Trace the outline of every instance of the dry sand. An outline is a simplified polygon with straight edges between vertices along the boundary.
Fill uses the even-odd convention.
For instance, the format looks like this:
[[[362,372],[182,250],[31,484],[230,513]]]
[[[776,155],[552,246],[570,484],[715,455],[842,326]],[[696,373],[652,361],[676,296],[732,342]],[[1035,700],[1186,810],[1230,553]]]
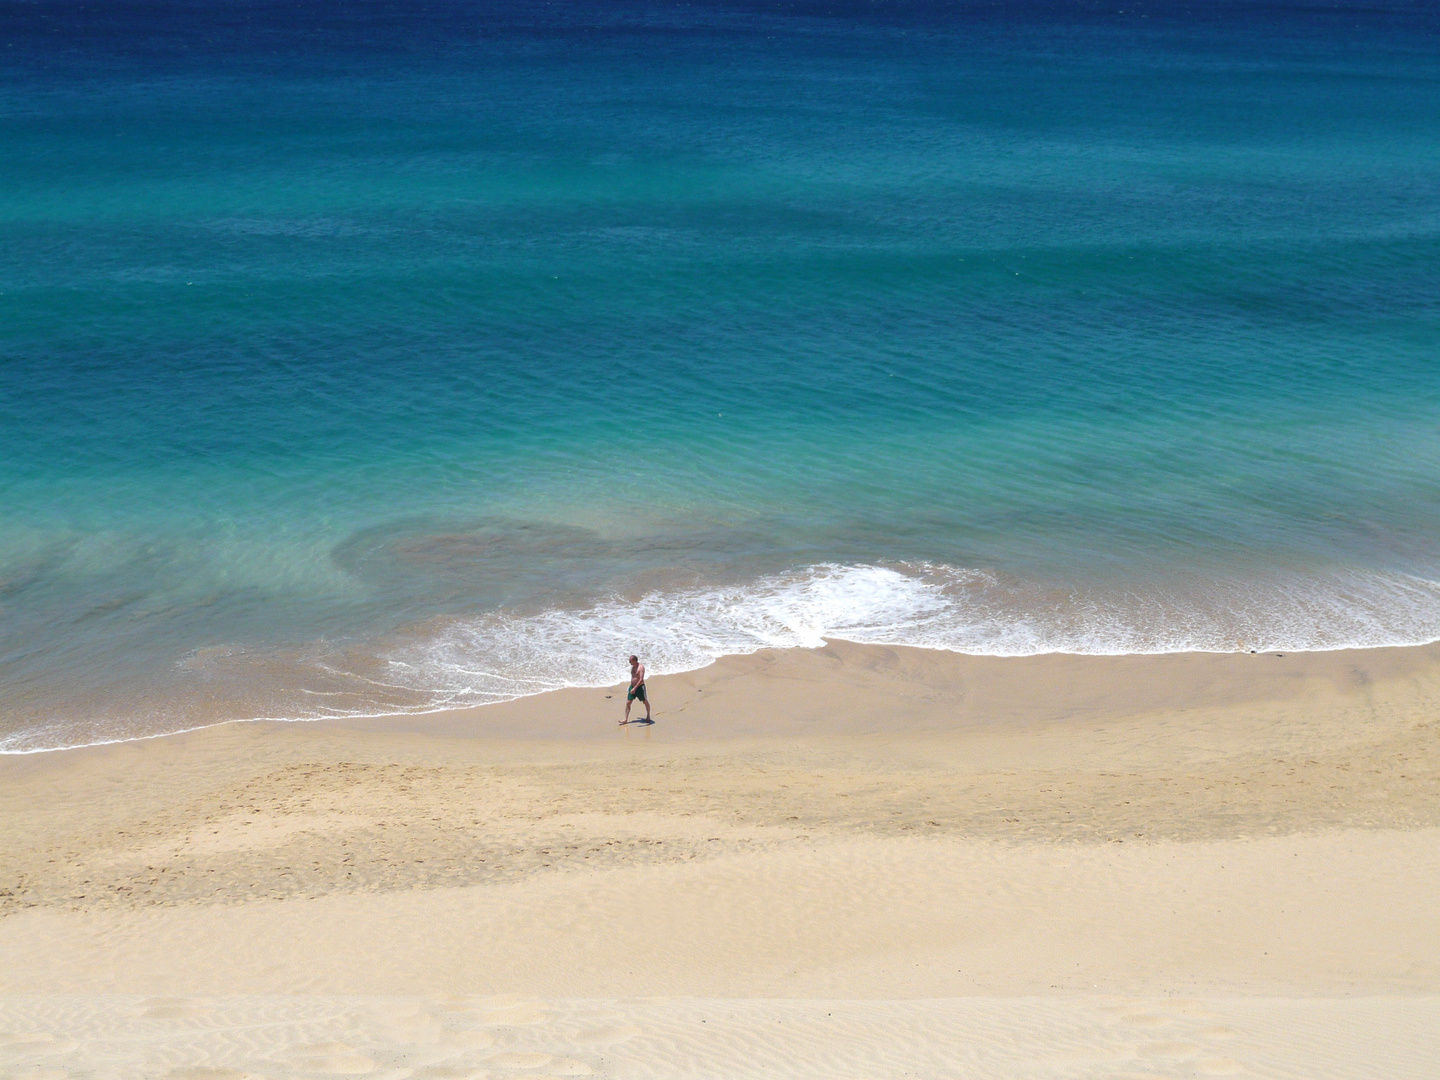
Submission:
[[[651,682],[658,724],[620,728],[621,691],[567,691],[466,713],[325,724],[238,724],[138,743],[0,759],[0,1077],[598,1076],[795,1077],[1440,1076],[1440,647],[1317,654],[995,660],[835,643],[821,650],[766,653]]]

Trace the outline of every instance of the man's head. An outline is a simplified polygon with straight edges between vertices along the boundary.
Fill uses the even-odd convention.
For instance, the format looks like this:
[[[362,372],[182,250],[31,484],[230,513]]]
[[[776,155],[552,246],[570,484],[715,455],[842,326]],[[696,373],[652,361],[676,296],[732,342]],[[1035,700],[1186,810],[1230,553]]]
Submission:
[[[639,661],[637,655],[631,655],[629,658],[629,662],[632,667],[637,665]]]

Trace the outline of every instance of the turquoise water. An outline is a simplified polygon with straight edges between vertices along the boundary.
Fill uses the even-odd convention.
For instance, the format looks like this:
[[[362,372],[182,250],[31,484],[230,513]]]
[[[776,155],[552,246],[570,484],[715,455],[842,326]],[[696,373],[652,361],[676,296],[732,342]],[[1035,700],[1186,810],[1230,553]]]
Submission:
[[[998,654],[1331,648],[1440,639],[1440,19],[1425,5],[1175,4],[609,5],[41,3],[0,7],[0,750],[25,750],[150,734],[217,720],[422,710],[621,679],[631,650],[660,672],[695,667],[723,654],[838,637]]]

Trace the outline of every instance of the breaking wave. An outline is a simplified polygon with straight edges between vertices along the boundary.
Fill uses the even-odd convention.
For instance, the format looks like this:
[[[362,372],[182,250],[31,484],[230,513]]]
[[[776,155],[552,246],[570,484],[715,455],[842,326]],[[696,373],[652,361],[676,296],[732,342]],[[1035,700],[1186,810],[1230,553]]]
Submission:
[[[989,656],[1024,656],[1051,653],[1104,655],[1255,651],[1309,651],[1424,644],[1440,639],[1440,583],[1406,574],[1281,575],[1263,582],[1193,583],[1162,588],[1075,591],[1008,580],[995,573],[926,563],[889,566],[827,564],[759,579],[746,585],[650,593],[636,599],[611,598],[581,610],[551,610],[525,618],[501,613],[452,623],[428,638],[394,650],[384,658],[393,685],[436,697],[431,708],[481,704],[565,687],[610,685],[623,678],[625,656],[640,653],[652,673],[667,674],[700,668],[720,658],[769,648],[818,647],[831,637],[861,643],[920,647]]]
[[[238,720],[301,721],[340,717],[418,714],[494,703],[562,688],[612,686],[626,677],[625,657],[638,652],[651,674],[671,674],[703,667],[720,658],[773,648],[820,647],[827,639],[1005,657],[1057,653],[1102,655],[1256,651],[1313,651],[1426,644],[1440,639],[1440,582],[1413,575],[1373,573],[1273,574],[1262,581],[1168,580],[1164,585],[1070,588],[1047,586],[989,571],[925,563],[882,565],[823,564],[734,585],[684,588],[610,597],[580,608],[553,608],[533,614],[505,611],[417,626],[383,641],[317,642],[273,649],[226,645],[198,649],[181,659],[164,694],[128,698],[110,695],[82,714],[38,719],[0,737],[0,753],[23,753],[143,738]]]

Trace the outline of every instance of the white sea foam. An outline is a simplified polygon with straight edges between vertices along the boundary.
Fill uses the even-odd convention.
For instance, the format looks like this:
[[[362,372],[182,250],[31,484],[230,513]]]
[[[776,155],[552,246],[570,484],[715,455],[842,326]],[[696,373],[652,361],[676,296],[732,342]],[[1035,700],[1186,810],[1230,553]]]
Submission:
[[[1309,651],[1420,644],[1440,640],[1440,582],[1402,574],[1275,575],[1262,582],[1190,582],[1181,587],[1077,591],[1008,580],[990,572],[926,564],[878,566],[828,564],[764,578],[742,586],[653,592],[635,601],[612,597],[581,610],[550,610],[527,618],[500,613],[453,623],[431,638],[398,649],[386,658],[394,685],[432,696],[439,707],[490,702],[570,686],[602,686],[615,682],[628,653],[640,653],[653,674],[667,674],[700,668],[723,656],[748,654],[765,648],[818,647],[831,637],[866,644],[917,646],[978,655],[1017,656],[1057,653],[1100,655],[1153,654],[1192,651]]]
[[[288,650],[258,651],[237,646],[197,650],[175,666],[208,703],[229,695],[213,720],[287,720],[422,713],[493,703],[562,688],[607,686],[622,680],[628,654],[639,653],[653,675],[699,669],[722,657],[772,648],[819,647],[831,638],[866,644],[912,646],[987,656],[1156,654],[1181,652],[1312,651],[1424,644],[1440,640],[1440,582],[1413,575],[1355,572],[1269,574],[1251,579],[1170,575],[1164,583],[1078,588],[1039,584],[988,571],[924,563],[883,566],[823,564],[736,585],[653,591],[637,598],[610,597],[583,608],[553,608],[533,615],[502,611],[425,627],[379,650],[362,644],[340,649],[324,641]],[[0,737],[0,753],[22,753],[147,737],[196,727],[197,701],[177,686],[179,697],[141,714],[99,716],[23,728]]]
[[[389,658],[397,683],[439,692],[449,700],[496,700],[568,686],[594,686],[612,683],[630,652],[643,654],[649,671],[661,675],[700,668],[723,656],[746,654],[767,648],[818,647],[829,637],[903,639],[920,633],[923,621],[939,617],[950,604],[942,590],[923,578],[876,566],[820,566],[795,574],[767,577],[747,586],[651,593],[633,602],[613,597],[584,610],[552,610],[524,618],[500,614],[453,624],[434,638],[407,648]]]

